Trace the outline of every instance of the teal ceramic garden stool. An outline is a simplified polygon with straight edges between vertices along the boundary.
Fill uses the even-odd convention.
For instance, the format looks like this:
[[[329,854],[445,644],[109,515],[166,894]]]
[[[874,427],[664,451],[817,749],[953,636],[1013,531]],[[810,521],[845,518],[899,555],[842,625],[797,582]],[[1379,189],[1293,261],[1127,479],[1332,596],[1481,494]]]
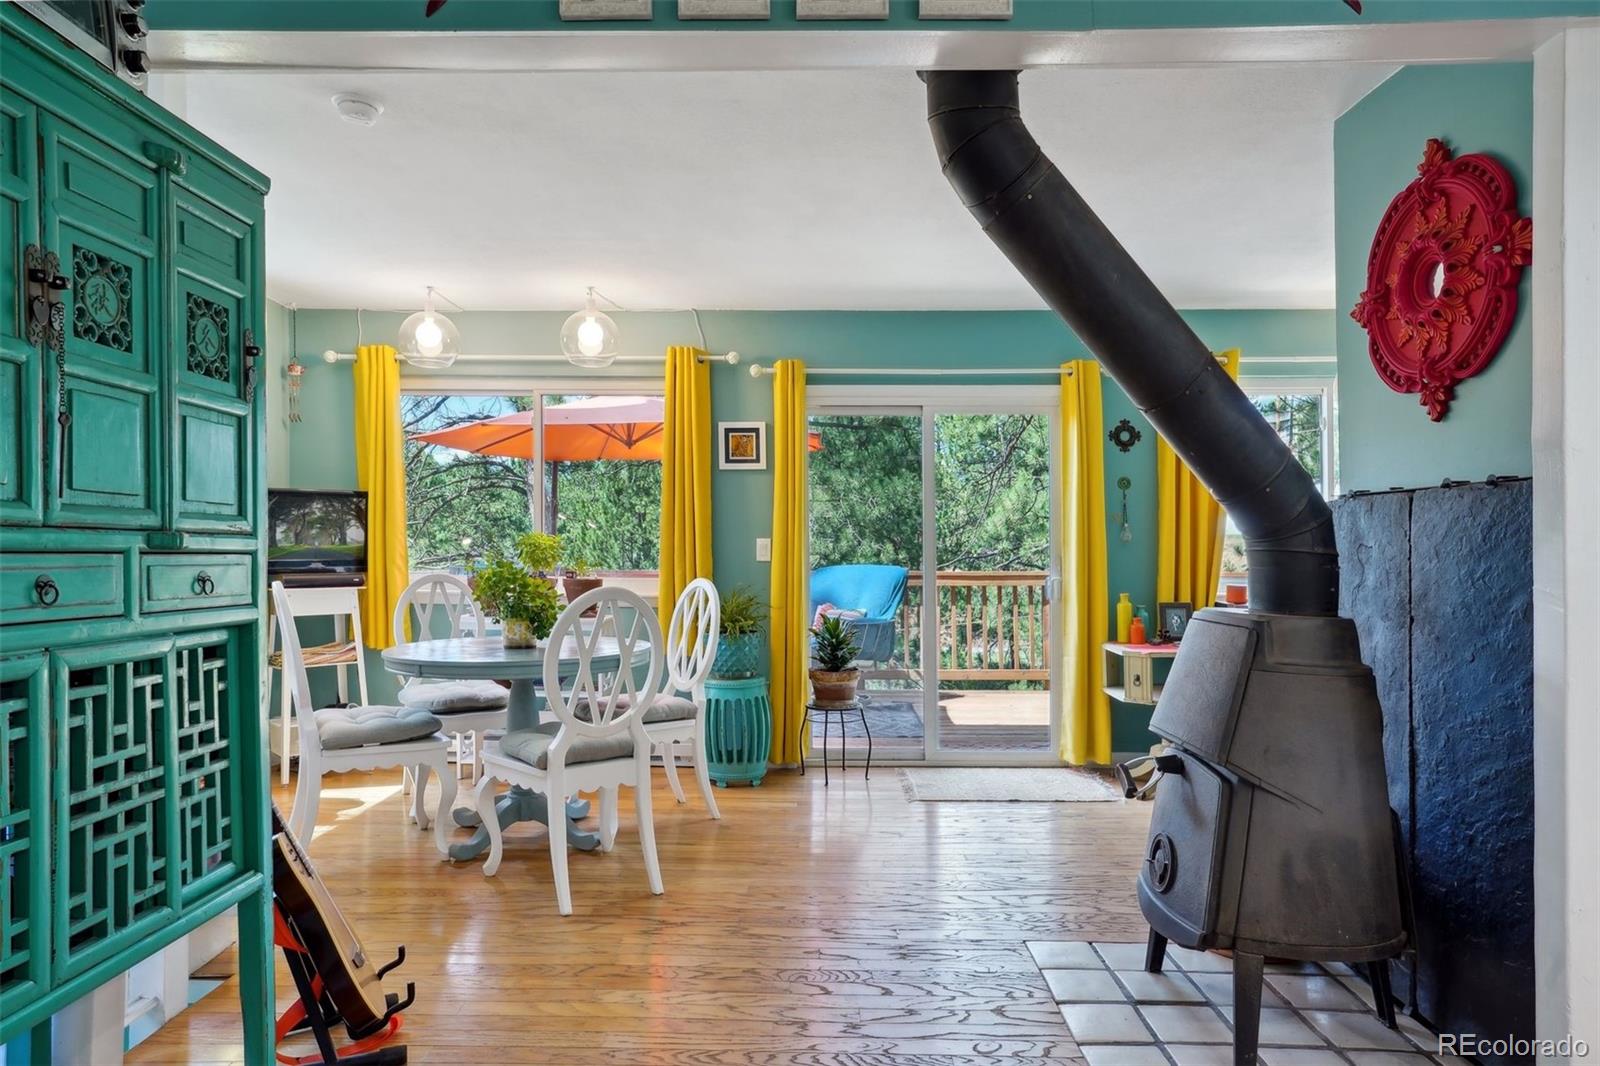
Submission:
[[[706,698],[706,738],[709,776],[721,788],[733,782],[745,782],[758,786],[765,776],[771,740],[771,712],[766,677],[737,679],[708,679],[705,684]]]

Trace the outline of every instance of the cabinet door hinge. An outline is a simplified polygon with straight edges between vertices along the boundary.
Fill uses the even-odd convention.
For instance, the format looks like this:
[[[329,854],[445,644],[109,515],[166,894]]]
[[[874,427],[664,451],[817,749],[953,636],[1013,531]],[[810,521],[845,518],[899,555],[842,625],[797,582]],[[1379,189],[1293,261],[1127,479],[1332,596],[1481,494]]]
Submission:
[[[147,141],[143,143],[143,153],[147,159],[161,169],[181,177],[186,173],[186,161],[182,153],[172,146],[157,142]]]

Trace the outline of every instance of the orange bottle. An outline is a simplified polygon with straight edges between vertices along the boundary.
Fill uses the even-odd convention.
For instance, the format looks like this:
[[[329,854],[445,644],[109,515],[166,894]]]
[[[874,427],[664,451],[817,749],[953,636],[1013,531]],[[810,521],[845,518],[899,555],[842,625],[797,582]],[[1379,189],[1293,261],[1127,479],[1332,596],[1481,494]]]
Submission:
[[[1142,618],[1135,616],[1129,622],[1129,634],[1127,643],[1134,644],[1146,644],[1146,631],[1144,622]]]

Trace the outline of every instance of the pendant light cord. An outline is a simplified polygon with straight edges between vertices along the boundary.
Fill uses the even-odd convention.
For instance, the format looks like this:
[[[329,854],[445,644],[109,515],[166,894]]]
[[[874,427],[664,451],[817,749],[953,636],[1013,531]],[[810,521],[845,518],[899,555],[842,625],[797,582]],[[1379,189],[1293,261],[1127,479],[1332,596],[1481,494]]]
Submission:
[[[593,286],[588,286],[588,291],[619,311],[630,313],[690,313],[693,317],[702,350],[710,350],[698,309],[694,308],[661,307],[651,308],[627,308]]]

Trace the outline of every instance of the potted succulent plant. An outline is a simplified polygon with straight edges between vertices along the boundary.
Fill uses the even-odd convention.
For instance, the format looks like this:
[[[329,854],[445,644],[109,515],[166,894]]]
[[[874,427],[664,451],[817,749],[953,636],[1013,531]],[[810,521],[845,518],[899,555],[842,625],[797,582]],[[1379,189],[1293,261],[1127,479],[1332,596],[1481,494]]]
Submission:
[[[493,558],[473,570],[475,596],[487,611],[501,621],[503,645],[510,648],[535,647],[550,634],[559,613],[559,605],[555,587],[551,581],[535,574],[519,562],[503,558]]]
[[[589,561],[581,556],[576,556],[564,562],[562,579],[563,589],[568,603],[572,602],[585,593],[602,586],[603,580],[593,575],[593,566]]]
[[[743,586],[730,590],[721,600],[719,645],[711,672],[712,677],[720,679],[743,679],[758,676],[766,606],[754,592]]]
[[[855,700],[860,671],[853,665],[859,650],[859,643],[852,629],[843,618],[829,614],[811,632],[813,665],[809,671],[815,700],[819,703],[850,703]]]

